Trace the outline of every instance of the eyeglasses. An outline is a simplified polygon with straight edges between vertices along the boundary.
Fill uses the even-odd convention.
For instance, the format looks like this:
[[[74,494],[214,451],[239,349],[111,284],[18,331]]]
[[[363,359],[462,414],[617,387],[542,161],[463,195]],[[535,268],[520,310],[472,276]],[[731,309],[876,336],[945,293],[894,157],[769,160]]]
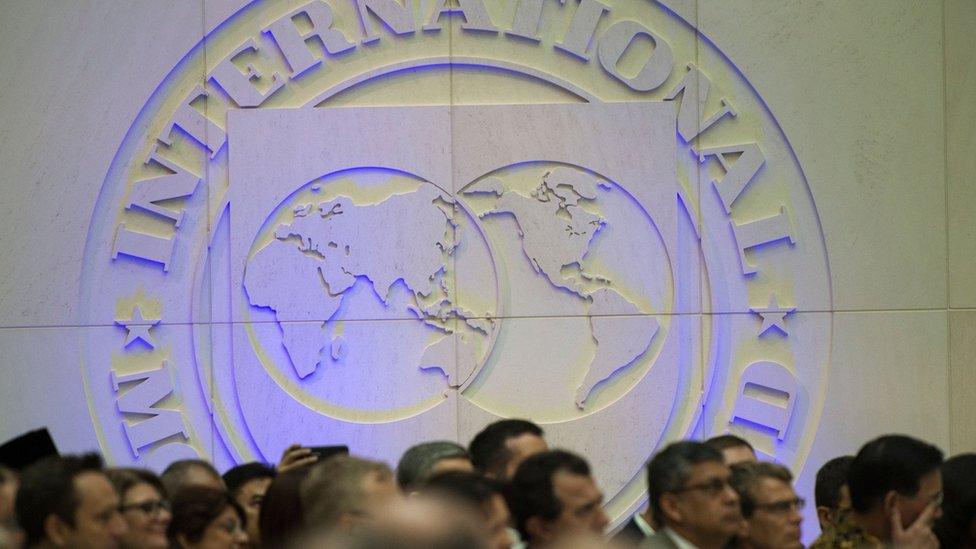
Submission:
[[[119,512],[122,513],[132,510],[138,510],[149,516],[156,516],[163,511],[170,511],[170,505],[168,501],[164,500],[151,500],[145,502],[132,504],[122,505],[119,508]]]
[[[715,478],[710,481],[702,483],[688,485],[678,490],[675,490],[674,493],[678,493],[690,491],[702,491],[705,495],[713,497],[719,495],[727,488],[731,487],[727,479]]]
[[[805,507],[806,501],[805,499],[798,497],[797,498],[769,503],[761,504],[755,504],[753,507],[758,510],[763,510],[773,514],[786,514],[795,511],[799,512]]]

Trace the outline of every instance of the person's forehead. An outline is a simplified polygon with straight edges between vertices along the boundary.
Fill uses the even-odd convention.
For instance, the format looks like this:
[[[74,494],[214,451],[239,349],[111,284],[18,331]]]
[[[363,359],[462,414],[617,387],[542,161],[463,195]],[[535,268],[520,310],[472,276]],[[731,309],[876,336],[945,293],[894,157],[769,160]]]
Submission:
[[[565,470],[559,470],[553,476],[553,493],[562,501],[570,501],[577,500],[586,501],[602,497],[601,494],[592,476],[576,474]]]
[[[942,481],[941,472],[938,468],[929,473],[920,477],[919,482],[920,492],[927,494],[935,493],[942,490]]]
[[[752,494],[758,504],[767,503],[795,497],[795,492],[790,483],[780,479],[766,476],[760,478],[754,485]]]
[[[692,465],[689,476],[689,483],[695,483],[703,481],[707,481],[713,479],[727,479],[731,477],[731,472],[728,466],[722,462],[714,461],[707,461]]]
[[[548,446],[545,440],[540,436],[530,433],[525,433],[506,439],[505,446],[510,450],[516,453],[525,455],[544,452],[548,450]]]
[[[240,487],[239,492],[247,496],[258,494],[264,494],[274,479],[271,477],[261,477],[259,478],[254,478],[246,482]]]
[[[108,479],[103,473],[94,471],[88,471],[78,474],[74,479],[74,486],[81,507],[92,506],[106,507],[118,505],[118,497],[113,487]]]
[[[160,495],[156,488],[149,484],[144,482],[142,482],[132,486],[132,487],[124,493],[125,499],[131,502],[141,502],[153,499],[158,498]]]
[[[722,453],[725,463],[729,465],[746,462],[756,462],[757,460],[755,453],[749,446],[743,445],[737,445],[722,449]]]

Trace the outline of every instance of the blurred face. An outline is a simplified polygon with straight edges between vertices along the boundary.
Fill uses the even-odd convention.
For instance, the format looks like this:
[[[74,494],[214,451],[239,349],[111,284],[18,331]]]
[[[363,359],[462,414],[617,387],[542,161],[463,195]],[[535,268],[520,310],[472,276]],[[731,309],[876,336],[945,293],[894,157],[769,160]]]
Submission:
[[[681,535],[699,546],[721,543],[738,533],[742,521],[738,495],[729,484],[731,474],[727,464],[716,462],[704,462],[692,466],[689,478],[681,490],[673,493],[666,493],[661,496],[660,502],[669,526]]]
[[[548,543],[561,537],[582,534],[602,535],[609,520],[602,507],[603,495],[596,485],[592,477],[574,474],[566,471],[558,471],[553,477],[553,494],[560,503],[561,507],[560,515],[554,521],[548,522],[540,529],[542,534],[537,541]]]
[[[489,549],[510,549],[512,542],[508,530],[508,525],[510,521],[510,513],[507,505],[503,497],[499,494],[496,494],[491,497],[487,512],[488,513],[486,526],[488,533]]]
[[[238,491],[236,498],[237,502],[243,507],[246,517],[246,528],[250,541],[256,545],[259,541],[259,518],[261,506],[265,495],[273,479],[270,476],[265,478],[257,478],[249,481],[242,485]]]
[[[108,479],[101,472],[84,472],[74,478],[74,489],[79,501],[72,526],[57,518],[49,519],[51,526],[48,531],[49,538],[55,545],[82,549],[93,548],[118,548],[120,540],[127,530],[127,526],[118,509],[119,499]]]
[[[0,476],[4,477],[0,485],[0,527],[8,523],[13,521],[14,513],[14,498],[18,488],[19,482],[15,473],[11,470],[4,467],[0,466]]]
[[[935,503],[939,505],[932,519],[933,521],[942,515],[941,505],[942,495],[942,480],[940,470],[937,469],[919,479],[919,489],[915,496],[904,496],[899,493],[896,497],[896,503],[899,507],[901,513],[903,528],[907,528],[912,525],[928,505]]]
[[[548,451],[548,446],[546,442],[542,437],[529,433],[525,433],[521,435],[507,439],[505,444],[511,456],[506,467],[506,477],[499,480],[510,480],[514,475],[518,467],[524,460],[532,455]]]
[[[749,546],[761,549],[798,549],[803,547],[801,541],[801,502],[790,484],[778,479],[762,477],[752,490],[752,495],[755,502],[754,514],[747,520]]]
[[[746,446],[733,446],[723,449],[722,453],[724,461],[727,465],[732,465],[738,463],[752,463],[757,461],[757,458],[752,449]]]
[[[122,515],[128,527],[128,531],[121,539],[121,547],[128,548],[166,549],[168,545],[166,531],[172,517],[168,507],[157,490],[151,484],[141,483],[132,487],[124,494],[121,505]]]
[[[392,475],[375,472],[367,475],[363,480],[362,488],[363,488],[362,498],[356,509],[343,515],[340,519],[340,527],[347,528],[356,528],[364,524],[373,523],[384,516],[388,511],[399,499],[399,492]]]
[[[199,541],[193,544],[184,544],[189,549],[244,549],[248,543],[248,538],[240,518],[232,507],[228,506],[208,525]]]

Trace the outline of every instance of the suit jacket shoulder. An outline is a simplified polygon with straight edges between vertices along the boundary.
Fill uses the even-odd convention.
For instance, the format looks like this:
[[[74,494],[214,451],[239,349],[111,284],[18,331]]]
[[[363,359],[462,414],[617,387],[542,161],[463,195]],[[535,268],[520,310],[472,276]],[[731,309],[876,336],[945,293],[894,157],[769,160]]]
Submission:
[[[640,545],[640,549],[678,549],[672,538],[662,531],[660,531],[645,539],[645,541]]]

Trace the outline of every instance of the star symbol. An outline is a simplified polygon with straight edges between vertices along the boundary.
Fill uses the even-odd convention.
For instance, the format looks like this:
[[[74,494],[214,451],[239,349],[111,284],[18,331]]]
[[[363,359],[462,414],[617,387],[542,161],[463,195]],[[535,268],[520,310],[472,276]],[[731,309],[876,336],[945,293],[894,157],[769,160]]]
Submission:
[[[770,330],[775,328],[784,336],[790,335],[785,326],[785,317],[795,311],[796,307],[788,308],[784,308],[779,306],[776,299],[775,293],[770,296],[769,305],[765,308],[750,308],[750,311],[758,315],[762,318],[762,325],[757,336],[761,337]]]
[[[144,319],[138,303],[133,308],[131,319],[126,320],[116,319],[115,323],[127,329],[127,336],[123,346],[127,348],[131,344],[137,340],[141,340],[152,349],[156,349],[156,341],[150,333],[150,329],[161,321],[158,319]]]

